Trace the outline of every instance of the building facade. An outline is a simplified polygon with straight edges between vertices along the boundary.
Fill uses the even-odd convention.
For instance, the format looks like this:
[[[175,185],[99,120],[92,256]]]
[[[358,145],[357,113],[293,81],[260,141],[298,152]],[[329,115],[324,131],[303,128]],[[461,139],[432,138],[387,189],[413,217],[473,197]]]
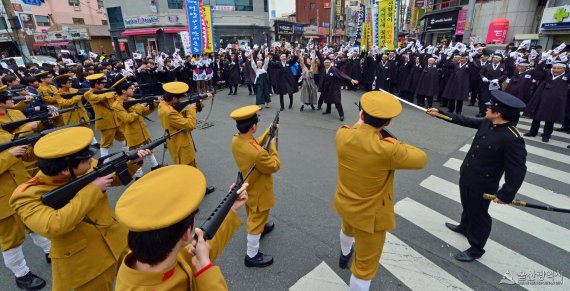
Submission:
[[[332,0],[296,0],[296,22],[305,25],[304,30],[304,38],[308,39],[311,38],[324,43],[327,36],[330,37],[331,15]]]
[[[554,48],[563,43],[570,44],[570,1],[558,0],[549,0],[547,3],[542,15],[539,30],[540,39],[539,41],[546,50]]]
[[[109,28],[115,48],[116,54],[124,56],[129,55],[134,52],[139,52],[145,55],[160,51],[165,52],[173,52],[175,48],[182,48],[182,43],[179,32],[188,31],[188,27],[184,0],[161,0],[137,1],[138,5],[133,5],[133,0],[104,0],[105,6],[109,19]],[[217,47],[225,46],[230,43],[266,43],[269,30],[268,4],[266,0],[202,0],[203,5],[212,5],[214,24],[214,41]]]

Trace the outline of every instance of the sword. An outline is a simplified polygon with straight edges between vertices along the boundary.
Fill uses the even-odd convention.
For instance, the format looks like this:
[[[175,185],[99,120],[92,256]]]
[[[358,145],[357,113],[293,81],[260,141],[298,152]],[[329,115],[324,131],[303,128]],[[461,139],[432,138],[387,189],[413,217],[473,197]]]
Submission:
[[[398,99],[400,101],[404,103],[422,111],[425,112],[428,110],[424,108],[413,103],[396,96],[382,89],[379,89],[379,90],[391,95]],[[436,115],[435,116],[441,119],[442,119],[450,121],[452,120],[452,118],[446,115],[440,113],[436,113]]]
[[[566,213],[570,213],[570,209],[568,209],[558,208],[546,205],[540,205],[529,203],[525,201],[516,199],[518,200],[512,200],[511,204],[515,206],[531,208],[549,211]],[[484,194],[483,197],[484,199],[493,200],[497,197],[496,196],[491,194]]]

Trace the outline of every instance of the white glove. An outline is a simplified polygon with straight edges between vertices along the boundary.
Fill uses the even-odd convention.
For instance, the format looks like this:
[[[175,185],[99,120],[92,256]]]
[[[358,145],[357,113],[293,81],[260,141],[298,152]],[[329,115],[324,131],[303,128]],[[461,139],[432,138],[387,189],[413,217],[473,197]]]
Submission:
[[[510,83],[510,79],[508,77],[505,82],[508,84]]]
[[[491,82],[496,83],[500,82],[497,80],[499,79],[494,79],[492,80],[491,81]]]
[[[483,77],[482,80],[484,82],[489,82],[489,80],[485,77]]]

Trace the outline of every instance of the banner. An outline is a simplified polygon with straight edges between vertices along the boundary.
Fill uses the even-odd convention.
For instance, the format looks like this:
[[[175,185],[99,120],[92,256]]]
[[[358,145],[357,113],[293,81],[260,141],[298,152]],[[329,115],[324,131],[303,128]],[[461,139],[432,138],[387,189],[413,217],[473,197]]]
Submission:
[[[369,48],[369,24],[364,22],[362,32],[361,46],[363,50],[368,50]]]
[[[365,13],[365,6],[362,4],[360,4],[360,9],[358,12],[356,26],[356,37],[357,41],[362,38],[361,34],[362,30],[362,25],[364,21]]]
[[[184,32],[179,32],[179,34],[181,38],[182,44],[183,46],[184,56],[191,55],[192,55],[192,51],[191,49],[189,32],[187,31],[182,31]]]
[[[199,0],[200,14],[201,28],[202,48],[203,48],[202,52],[204,52],[208,45],[208,30],[205,17],[205,12],[203,6],[203,0]]]
[[[215,48],[214,47],[213,28],[212,7],[209,5],[203,5],[203,17],[205,24],[206,36],[207,38],[205,43],[204,41],[204,52],[209,53],[213,53]]]
[[[372,27],[372,45],[378,47],[379,43],[378,30],[379,25],[378,12],[378,6],[375,4],[372,11],[372,16],[373,20]]]
[[[201,1],[197,0],[185,0],[185,3],[188,21],[189,33],[190,38],[191,50],[192,54],[201,54],[203,49],[202,42],[202,32],[201,28],[202,24],[200,6]]]
[[[395,37],[394,32],[395,18],[395,0],[383,0],[379,3],[378,10],[378,36],[379,42],[378,46],[380,49],[386,46],[388,50],[394,50],[394,43]]]

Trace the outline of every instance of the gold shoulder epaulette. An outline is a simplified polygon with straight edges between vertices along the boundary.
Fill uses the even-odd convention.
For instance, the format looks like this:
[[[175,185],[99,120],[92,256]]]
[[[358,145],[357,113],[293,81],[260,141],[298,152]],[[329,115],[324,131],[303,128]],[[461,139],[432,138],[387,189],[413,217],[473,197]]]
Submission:
[[[522,138],[522,135],[521,134],[515,126],[508,126],[508,129],[512,132],[515,137],[520,138]]]

